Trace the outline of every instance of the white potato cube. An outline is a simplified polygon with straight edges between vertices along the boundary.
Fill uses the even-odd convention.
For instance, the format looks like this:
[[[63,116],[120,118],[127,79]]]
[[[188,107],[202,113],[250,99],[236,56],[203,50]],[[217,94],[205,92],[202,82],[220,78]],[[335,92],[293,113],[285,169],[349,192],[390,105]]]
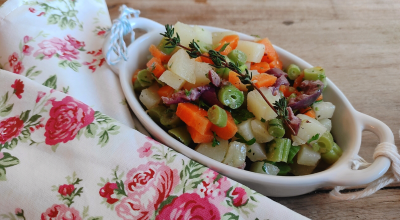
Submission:
[[[317,166],[308,166],[302,165],[295,163],[291,164],[290,163],[291,170],[290,172],[295,175],[298,176],[307,175],[311,174],[316,167]]]
[[[218,45],[220,41],[221,41],[223,37],[230,35],[239,35],[235,32],[231,31],[226,31],[224,32],[213,32],[212,35],[212,43],[214,46]]]
[[[187,82],[183,78],[168,70],[167,70],[160,76],[159,80],[160,80],[165,83],[169,86],[170,86],[176,90],[178,90]]]
[[[248,70],[249,74],[253,77],[261,74],[256,70]]]
[[[217,140],[221,143],[213,148],[212,143],[203,143],[198,145],[195,149],[198,152],[217,161],[221,162],[223,161],[228,150],[228,141],[226,140],[220,139],[222,138],[217,137]]]
[[[146,106],[147,109],[149,109],[156,105],[160,103],[161,99],[157,92],[159,88],[157,84],[154,85],[146,89],[142,90],[141,95],[140,93],[139,99],[142,103],[142,104]]]
[[[246,154],[246,148],[245,144],[238,142],[234,141],[234,142],[229,143],[229,146],[228,151],[224,160],[223,159],[223,163],[234,167],[238,167],[242,166],[245,162]]]
[[[293,145],[296,146],[303,144],[305,144],[311,138],[317,134],[319,134],[319,137],[326,132],[327,128],[324,126],[318,121],[306,115],[302,114],[298,114],[297,117],[301,119],[302,121],[300,125],[299,131],[296,137],[292,135]]]
[[[268,133],[268,131],[266,123],[264,123],[256,119],[253,119],[251,122],[251,127],[252,131],[257,143],[265,143],[273,140],[274,138],[273,136]]]
[[[170,59],[168,63],[168,69],[172,72],[181,77],[187,81],[193,84],[196,82],[195,70],[195,66],[196,62],[195,63],[194,59],[190,59],[189,55],[187,54],[185,50],[178,50]]]
[[[330,119],[319,119],[321,120],[317,120],[326,128],[328,128],[326,129],[330,132],[332,127],[332,123]]]
[[[195,38],[194,38],[196,42],[199,41],[203,43],[210,44],[212,44],[212,36],[211,32],[201,27],[197,26],[195,26],[194,29],[195,34]]]
[[[184,46],[188,47],[190,42],[192,42],[193,39],[195,39],[196,35],[193,27],[190,26],[186,24],[182,23],[178,21],[174,26],[175,31],[174,34],[175,37],[177,32],[178,33],[180,38],[180,43]]]
[[[312,166],[316,166],[321,157],[320,153],[316,152],[310,147],[307,145],[302,145],[301,148],[298,153],[297,158],[297,163],[301,165]]]
[[[254,135],[251,128],[251,123],[252,119],[247,119],[249,120],[244,121],[241,123],[237,125],[238,130],[237,132],[247,141],[248,141],[254,138]]]
[[[252,62],[259,63],[264,55],[265,47],[266,46],[262,44],[249,41],[245,41],[239,40],[238,43],[237,49],[243,52],[247,55],[247,62]]]
[[[254,114],[257,119],[260,120],[263,118],[267,121],[269,120],[277,117],[277,115],[269,106],[265,101],[261,95],[256,90],[250,91],[247,96],[247,109]],[[272,104],[279,100],[280,98],[280,93],[277,94],[279,95],[274,96],[273,97],[272,92],[269,88],[262,87],[260,89],[269,102]]]
[[[247,149],[247,153],[246,154],[249,159],[254,162],[255,161],[259,161],[267,159],[266,146],[266,144],[255,143],[251,145],[246,145]]]
[[[318,120],[323,119],[332,118],[333,114],[335,110],[335,105],[334,105],[330,102],[325,102],[321,101],[321,102],[314,103],[312,106],[314,111],[315,111],[316,115],[316,119]]]
[[[210,81],[207,75],[210,70],[214,70],[212,69],[214,68],[207,63],[199,62],[195,62],[195,74],[196,80],[195,84],[187,83],[184,86],[185,89],[189,90],[189,89],[197,87],[206,85],[210,83]]]

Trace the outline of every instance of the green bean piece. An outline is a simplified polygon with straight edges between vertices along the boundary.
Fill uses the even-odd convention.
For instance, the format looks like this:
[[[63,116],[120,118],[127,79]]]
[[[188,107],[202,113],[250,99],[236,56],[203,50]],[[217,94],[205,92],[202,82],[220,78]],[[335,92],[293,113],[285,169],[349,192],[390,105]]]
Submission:
[[[135,91],[138,92],[142,91],[142,90],[146,88],[142,86],[139,82],[139,80],[135,80],[134,85],[133,86]]]
[[[239,66],[239,70],[240,69],[242,73],[246,73],[246,69],[248,69],[247,65],[246,64],[242,64],[244,65]]]
[[[152,85],[154,78],[152,76],[150,71],[146,69],[139,71],[137,79],[135,82],[138,80],[142,87],[146,88]]]
[[[239,50],[235,49],[228,54],[228,58],[234,63],[239,66],[244,65],[246,63],[247,59],[247,55],[243,52]]]
[[[291,163],[293,163],[293,159],[296,155],[297,154],[301,147],[299,146],[291,146],[291,149],[290,147],[287,163],[293,164]]]
[[[172,53],[174,51],[175,47],[171,48],[167,48],[164,46],[172,46],[170,45],[166,45],[167,41],[166,38],[163,38],[160,42],[158,46],[156,47],[160,50],[165,54],[168,55]]]
[[[279,168],[276,166],[272,164],[263,161],[261,162],[255,162],[251,165],[249,170],[253,172],[258,173],[272,175],[277,175],[279,172]]]
[[[160,122],[165,128],[170,129],[177,127],[183,124],[183,123],[179,117],[177,116],[175,112],[169,109],[163,114],[162,115],[160,119]]]
[[[215,125],[219,127],[225,127],[227,124],[227,115],[226,111],[217,105],[213,105],[212,107],[208,109],[207,113],[208,115],[208,119]]]
[[[297,65],[293,64],[290,64],[287,69],[287,72],[289,79],[294,80],[301,74],[301,70],[300,69]]]
[[[281,138],[285,135],[285,131],[282,120],[276,118],[268,121],[268,133],[277,138]]]
[[[206,53],[210,50],[212,49],[212,45],[210,44],[205,43],[201,41],[197,41],[196,43],[197,43],[200,49],[201,53]]]
[[[321,157],[326,163],[331,164],[335,163],[340,157],[342,154],[342,149],[335,143],[334,142],[332,149],[326,153],[321,154]]]
[[[334,143],[333,138],[330,132],[328,131],[327,131],[319,138],[317,142],[312,145],[314,151],[321,153],[325,153],[330,151],[332,148]]]
[[[187,146],[191,143],[192,140],[190,134],[187,129],[186,126],[182,126],[178,127],[168,130],[168,133],[172,136],[180,141]]]
[[[161,116],[167,111],[167,109],[166,107],[161,105],[158,105],[152,108],[147,111],[148,114],[152,119],[154,121],[157,123],[160,123]]]
[[[312,67],[314,68],[310,68],[304,69],[304,79],[307,80],[320,80],[322,81],[325,76],[325,70],[323,68],[319,67]]]
[[[221,78],[225,79],[229,79],[229,75],[230,69],[228,68],[218,68],[217,67],[216,72]]]
[[[226,85],[221,88],[218,93],[218,98],[220,102],[224,105],[229,107],[232,109],[236,109],[240,107],[243,104],[244,100],[244,96],[243,92],[242,92],[234,86],[232,85]]]
[[[291,140],[286,138],[275,138],[273,141],[269,142],[267,152],[267,159],[268,161],[277,162],[287,162],[291,146]]]

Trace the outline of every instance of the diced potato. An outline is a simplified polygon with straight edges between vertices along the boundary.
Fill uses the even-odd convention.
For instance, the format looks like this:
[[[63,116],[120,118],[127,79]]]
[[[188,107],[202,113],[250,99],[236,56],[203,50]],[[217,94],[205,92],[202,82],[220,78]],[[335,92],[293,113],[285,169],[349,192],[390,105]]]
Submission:
[[[237,125],[238,130],[237,132],[241,135],[242,135],[245,140],[248,141],[254,138],[254,135],[251,128],[251,123],[252,119],[247,119],[249,120],[244,121],[241,123]]]
[[[168,63],[168,69],[177,75],[181,77],[187,81],[193,84],[196,82],[195,70],[195,66],[196,62],[195,63],[194,59],[190,59],[189,55],[187,54],[185,50],[178,50],[170,59]]]
[[[252,62],[259,63],[264,55],[265,47],[265,45],[253,42],[239,40],[238,43],[238,45],[236,49],[240,50],[246,54],[247,56],[247,62]]]
[[[195,38],[194,38],[196,42],[198,41],[208,44],[212,45],[211,44],[213,43],[212,39],[212,35],[211,32],[201,27],[197,26],[195,26],[194,29],[195,34]]]
[[[256,162],[252,164],[250,168],[250,171],[257,173],[265,174],[270,175],[277,175],[279,172],[280,171],[278,167],[273,165],[269,163],[263,162]]]
[[[308,166],[302,165],[295,163],[291,164],[290,163],[291,170],[290,172],[295,175],[298,176],[307,175],[311,174],[316,167],[317,166]]]
[[[330,119],[319,119],[321,120],[317,120],[326,128],[327,128],[328,131],[331,131],[332,125],[332,123]]]
[[[188,47],[190,42],[194,39],[195,39],[196,36],[194,28],[186,24],[182,23],[178,21],[174,26],[175,31],[174,34],[175,37],[177,32],[178,33],[180,38],[180,43],[184,46]]]
[[[263,118],[267,121],[269,120],[277,117],[277,115],[269,106],[265,101],[261,95],[256,90],[250,91],[247,96],[247,109],[254,114],[257,119],[260,120]],[[274,96],[273,97],[272,92],[269,88],[261,87],[260,89],[269,102],[272,104],[279,100],[280,98],[280,93],[277,94],[279,95]]]
[[[210,81],[209,79],[206,75],[209,71],[213,69],[214,68],[207,63],[199,62],[195,62],[195,72],[196,80],[195,84],[187,83],[184,86],[185,89],[189,90],[192,88],[193,88],[206,85],[210,83]]]
[[[268,133],[267,127],[266,123],[264,123],[256,119],[253,119],[251,122],[251,127],[252,131],[257,143],[265,143],[270,141],[274,139],[274,137]]]
[[[251,145],[246,145],[247,149],[247,153],[246,154],[249,159],[254,162],[255,161],[259,161],[267,159],[266,146],[266,144],[255,143]]]
[[[187,82],[183,78],[168,70],[167,70],[160,76],[159,80],[160,80],[165,83],[169,86],[170,86],[176,90],[178,90]]]
[[[223,161],[228,150],[228,141],[226,140],[220,139],[222,138],[217,137],[217,140],[221,143],[213,148],[212,143],[203,143],[198,145],[195,149],[198,152],[217,161],[221,162]]]
[[[304,144],[314,136],[314,135],[319,134],[319,136],[326,132],[327,128],[323,126],[320,122],[306,115],[302,114],[298,114],[297,117],[299,117],[302,121],[300,125],[299,131],[296,137],[292,135],[293,145],[296,146],[303,144]]]
[[[146,106],[147,109],[149,109],[158,104],[161,100],[161,99],[157,92],[159,88],[157,84],[154,85],[146,89],[142,90],[141,95],[140,93],[139,99],[142,103],[142,104]]]
[[[335,110],[335,105],[334,105],[330,102],[325,102],[321,101],[323,102],[318,102],[313,104],[312,106],[316,114],[316,119],[320,120],[321,119],[333,118],[332,117]]]
[[[224,32],[213,32],[212,35],[212,43],[214,46],[218,45],[220,41],[221,41],[223,37],[230,35],[237,35],[237,33],[232,31],[226,31]]]
[[[307,145],[302,145],[301,148],[298,153],[297,158],[297,163],[301,165],[310,166],[316,166],[321,157],[321,156],[319,152],[315,152],[312,148]]]
[[[246,155],[246,148],[245,144],[238,142],[234,141],[234,142],[229,143],[229,146],[228,151],[225,158],[222,162],[225,164],[235,167],[239,167],[243,165],[245,161]]]

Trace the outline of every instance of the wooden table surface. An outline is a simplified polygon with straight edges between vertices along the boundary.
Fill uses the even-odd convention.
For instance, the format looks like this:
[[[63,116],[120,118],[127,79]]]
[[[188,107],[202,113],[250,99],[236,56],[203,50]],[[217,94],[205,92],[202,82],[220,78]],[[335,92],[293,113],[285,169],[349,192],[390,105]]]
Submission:
[[[225,28],[250,34],[255,34],[267,37],[274,43],[304,59],[313,65],[324,67],[328,76],[341,90],[357,110],[376,118],[387,124],[395,135],[396,144],[400,143],[399,135],[400,123],[400,93],[398,84],[400,83],[400,1],[380,0],[366,0],[362,1],[352,0],[345,1],[331,0],[301,0],[274,1],[260,0],[185,0],[137,0],[133,1],[113,0],[107,0],[109,11],[112,19],[117,18],[119,6],[123,4],[141,10],[141,16],[151,19],[163,24],[173,24],[179,21],[190,24],[199,24]],[[327,189],[320,190],[306,195],[288,198],[270,198],[277,202],[301,214],[313,219],[399,219],[400,197],[400,184],[392,184],[369,197],[354,201],[337,201],[329,198]],[[360,156],[371,162],[375,146],[379,143],[376,135],[364,131]],[[6,0],[0,0],[1,5]]]

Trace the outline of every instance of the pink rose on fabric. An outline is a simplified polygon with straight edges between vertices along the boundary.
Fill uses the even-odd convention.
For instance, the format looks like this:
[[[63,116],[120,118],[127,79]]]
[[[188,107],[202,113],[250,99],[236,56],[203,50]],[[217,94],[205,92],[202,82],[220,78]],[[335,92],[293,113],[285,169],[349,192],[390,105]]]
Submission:
[[[64,196],[71,195],[73,192],[75,188],[73,184],[63,184],[65,185],[60,185],[59,188],[58,192],[62,195]]]
[[[31,7],[30,6],[29,10],[31,13],[35,13],[36,11],[36,9],[35,9]]]
[[[79,51],[72,45],[68,42],[64,40],[55,37],[49,40],[45,40],[37,45],[41,48],[35,52],[34,55],[35,57],[40,55],[42,54],[44,55],[43,59],[49,59],[55,55],[56,54],[58,54],[59,58],[62,59],[71,61],[71,60],[79,58],[78,53],[79,55]]]
[[[147,220],[151,218],[155,210],[151,205],[153,204],[151,204],[147,205],[147,206],[142,203],[140,198],[136,197],[137,198],[133,198],[125,197],[115,208],[115,210],[118,216],[124,220],[134,220],[138,219],[143,220]]]
[[[22,209],[20,208],[16,208],[15,210],[15,214],[18,215],[22,213]]]
[[[52,101],[53,106],[50,111],[50,117],[47,122],[45,126],[45,143],[48,145],[54,145],[62,142],[65,143],[69,141],[74,139],[77,134],[79,130],[85,127],[94,121],[94,110],[85,104],[68,96],[60,101]]]
[[[44,97],[46,93],[41,91],[38,91],[38,94],[36,99],[36,103],[37,103]]]
[[[33,38],[29,36],[25,36],[23,39],[25,44],[32,40]]]
[[[0,152],[0,158],[1,160],[4,156],[4,153],[2,152]]]
[[[23,54],[27,56],[31,55],[32,52],[34,48],[29,46],[30,45],[24,45],[22,49],[23,50]]]
[[[13,70],[14,73],[19,74],[23,72],[24,70],[24,64],[23,66],[22,62],[18,61],[16,65],[14,65]]]
[[[85,45],[85,43],[77,40],[73,37],[72,37],[69,35],[68,34],[65,38],[65,40],[69,42],[75,49],[79,49],[84,47]]]
[[[232,198],[233,196],[233,205],[237,207],[245,205],[248,201],[248,197],[246,191],[241,187],[236,187],[231,193]]]
[[[14,89],[13,93],[17,95],[16,96],[20,99],[23,97],[21,95],[24,91],[24,86],[23,82],[19,79],[18,79],[16,80],[15,80],[14,84],[10,85],[12,86],[10,87]]]
[[[42,213],[41,218],[41,220],[82,220],[82,219],[79,213],[76,209],[68,207],[64,204],[54,204],[54,205],[46,210],[46,212]]]
[[[9,61],[9,65],[12,67],[14,64],[15,63],[18,61],[19,57],[17,53],[15,51],[13,54],[9,56],[8,61]]]
[[[110,197],[114,194],[114,189],[117,189],[118,187],[116,183],[111,183],[107,182],[104,187],[101,188],[99,192],[100,196],[104,198],[107,198],[107,203],[112,204],[113,204],[119,200],[119,199],[114,198]]]
[[[24,126],[24,122],[17,116],[13,117],[12,117],[4,119],[1,121],[0,122],[0,143],[3,144],[4,144],[14,138],[18,137],[22,130]]]
[[[142,147],[137,150],[138,154],[139,152],[139,157],[141,158],[150,156],[153,153],[151,149],[152,145],[150,142],[146,142]]]
[[[171,203],[163,207],[162,209],[156,217],[156,220],[164,220],[187,219],[199,219],[216,220],[220,219],[220,213],[217,207],[209,202],[207,198],[201,198],[198,194],[194,193],[188,194],[190,193],[185,193],[174,199]]]
[[[41,16],[45,14],[45,12],[41,12],[41,13],[36,16]]]
[[[104,35],[106,32],[107,31],[102,30],[98,32],[97,35],[100,36]]]

